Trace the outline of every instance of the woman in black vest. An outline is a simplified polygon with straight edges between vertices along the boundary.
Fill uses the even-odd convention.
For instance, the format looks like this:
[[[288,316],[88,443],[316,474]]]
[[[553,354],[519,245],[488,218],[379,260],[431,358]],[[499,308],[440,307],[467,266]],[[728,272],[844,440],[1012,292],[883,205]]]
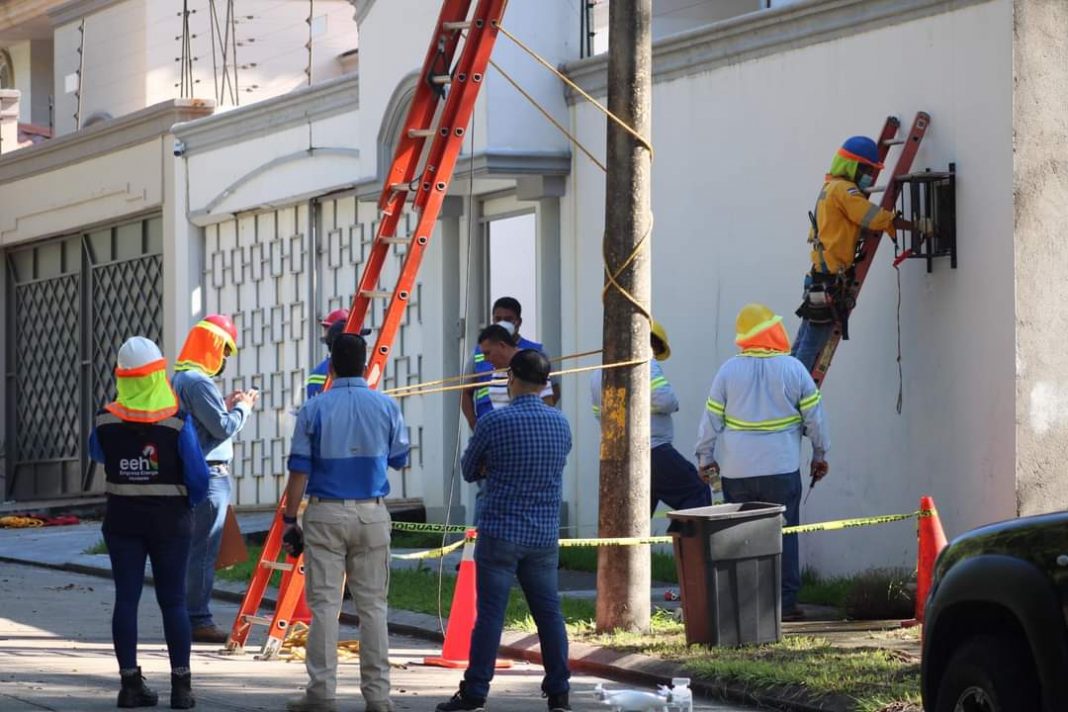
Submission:
[[[192,524],[191,508],[206,496],[209,474],[190,418],[178,410],[177,399],[166,378],[166,364],[157,345],[142,336],[126,340],[118,352],[116,374],[117,398],[97,415],[90,441],[90,457],[105,466],[107,502],[103,531],[111,562],[115,588],[115,603],[112,620],[113,643],[120,667],[121,685],[117,706],[123,708],[155,706],[159,696],[146,686],[137,662],[137,613],[143,582],[146,558],[151,560],[156,595],[162,614],[171,667],[171,709],[188,709],[196,706],[191,690],[190,660],[191,634],[185,599],[185,579]]]

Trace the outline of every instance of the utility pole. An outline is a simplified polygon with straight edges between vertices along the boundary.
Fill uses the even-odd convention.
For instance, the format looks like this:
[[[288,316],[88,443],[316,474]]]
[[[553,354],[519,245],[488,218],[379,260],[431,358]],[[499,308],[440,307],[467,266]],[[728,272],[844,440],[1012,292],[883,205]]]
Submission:
[[[607,131],[607,163],[604,250],[606,265],[603,331],[604,363],[612,363],[651,358],[648,313],[650,297],[650,204],[651,154],[648,145],[609,119]],[[601,537],[643,537],[649,535],[650,455],[649,443],[650,367],[645,363],[604,370],[602,379],[599,532]],[[651,111],[651,0],[612,0],[609,11],[608,108],[640,136],[650,137]],[[650,553],[648,545],[599,548],[596,619],[597,630],[647,630],[650,622]]]

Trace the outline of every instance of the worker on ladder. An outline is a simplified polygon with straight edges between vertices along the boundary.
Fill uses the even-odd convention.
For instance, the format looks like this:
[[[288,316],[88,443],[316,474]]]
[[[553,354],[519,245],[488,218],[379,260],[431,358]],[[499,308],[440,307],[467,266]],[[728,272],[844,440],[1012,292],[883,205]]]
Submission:
[[[311,372],[306,381],[306,399],[310,399],[322,391],[327,380],[330,361],[329,353],[334,338],[342,331],[349,314],[348,310],[340,308],[332,311],[324,317],[320,324],[323,330],[321,341],[326,345],[328,354]],[[331,328],[340,323],[339,329]]]
[[[869,201],[867,195],[873,185],[875,172],[880,169],[878,145],[874,140],[859,135],[850,138],[838,149],[817,200],[814,212],[809,213],[811,225],[808,240],[812,248],[811,255],[812,267],[804,282],[804,301],[796,313],[802,321],[791,352],[811,373],[836,324],[840,325],[843,339],[848,339],[848,317],[853,306],[850,291],[853,269],[861,239],[865,231],[886,232],[893,238],[897,229],[912,229],[911,223]]]

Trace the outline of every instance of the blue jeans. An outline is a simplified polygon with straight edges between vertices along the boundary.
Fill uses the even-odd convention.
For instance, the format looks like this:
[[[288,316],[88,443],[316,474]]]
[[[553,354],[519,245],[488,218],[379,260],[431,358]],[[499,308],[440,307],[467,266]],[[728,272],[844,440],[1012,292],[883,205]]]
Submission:
[[[495,666],[510,590],[517,577],[537,627],[545,674],[541,690],[550,696],[569,692],[568,643],[558,593],[558,546],[532,548],[480,534],[475,549],[476,573],[476,621],[472,636],[468,667],[465,674],[467,696],[487,698]]]
[[[723,496],[728,503],[736,503],[752,501],[766,502],[785,505],[786,509],[785,514],[786,526],[795,526],[799,524],[799,511],[802,489],[802,484],[799,470],[788,474],[740,478],[722,477]],[[797,534],[783,535],[783,549],[781,561],[782,610],[788,611],[797,606],[797,593],[801,585],[801,578]]]
[[[711,502],[711,489],[700,477],[695,466],[668,443],[653,448],[651,452],[651,514],[655,512],[658,502],[662,501],[669,507],[675,510],[709,506]]]
[[[830,338],[834,327],[833,323],[812,324],[808,319],[802,319],[801,324],[793,345],[791,353],[794,357],[801,361],[807,371],[811,372],[815,366],[821,352]]]
[[[187,602],[189,619],[193,628],[215,625],[209,608],[215,575],[215,564],[220,548],[223,528],[231,494],[230,476],[210,467],[211,474],[207,498],[194,508],[192,541],[189,553],[187,583]]]
[[[120,669],[137,668],[138,608],[143,586],[146,558],[151,560],[156,598],[162,614],[166,642],[172,668],[188,668],[190,659],[191,631],[186,611],[185,590],[186,565],[190,543],[189,532],[189,514],[173,531],[160,532],[151,522],[145,522],[144,533],[139,534],[105,531],[104,536],[112,566],[112,571],[115,587],[115,603],[112,618],[113,642]]]

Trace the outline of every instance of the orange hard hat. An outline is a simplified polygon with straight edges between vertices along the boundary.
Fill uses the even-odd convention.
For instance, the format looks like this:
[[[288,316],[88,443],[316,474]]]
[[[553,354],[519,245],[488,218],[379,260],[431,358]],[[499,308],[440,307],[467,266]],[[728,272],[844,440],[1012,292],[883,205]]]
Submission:
[[[211,314],[204,317],[202,322],[206,322],[215,326],[222,330],[229,338],[227,344],[235,353],[237,349],[237,337],[238,333],[235,325],[229,317],[219,314]]]

